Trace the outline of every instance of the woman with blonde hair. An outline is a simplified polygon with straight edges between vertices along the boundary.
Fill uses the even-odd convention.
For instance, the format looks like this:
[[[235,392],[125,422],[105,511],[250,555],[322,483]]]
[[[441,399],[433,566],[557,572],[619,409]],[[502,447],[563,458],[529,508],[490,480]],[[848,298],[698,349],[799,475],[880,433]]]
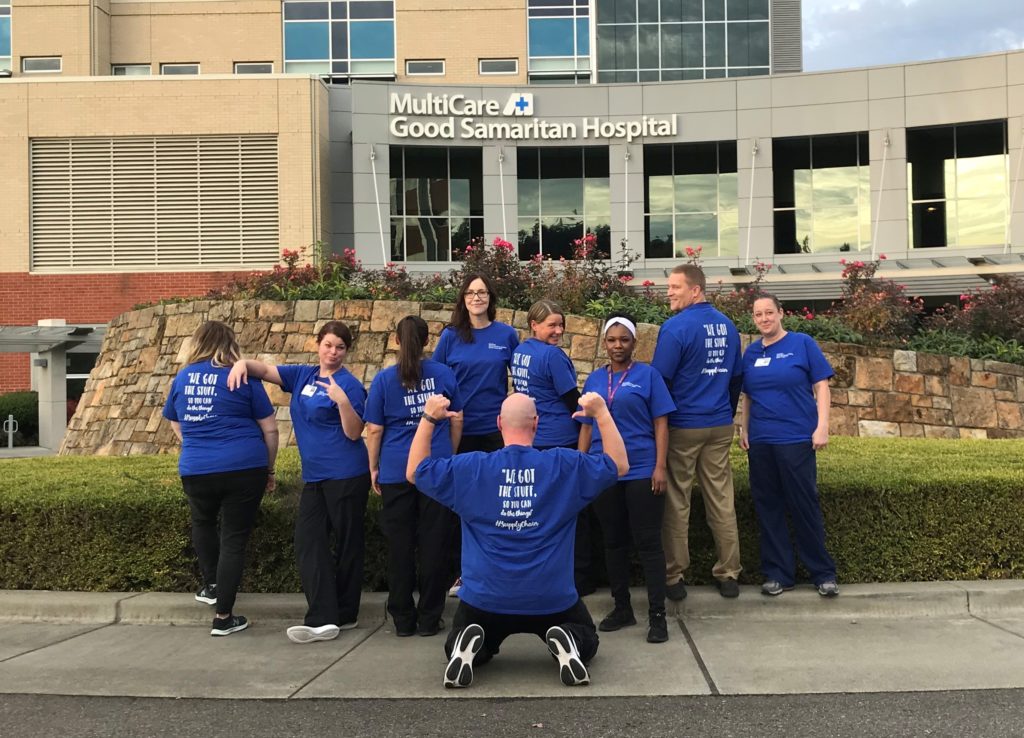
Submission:
[[[241,354],[232,328],[218,321],[204,322],[186,342],[180,356],[187,365],[175,376],[163,412],[183,445],[178,467],[191,512],[192,536],[204,583],[195,600],[217,606],[210,635],[223,636],[248,628],[247,618],[232,613],[243,567],[244,553],[264,492],[274,489],[273,470],[278,448],[278,431],[272,406],[262,385],[255,382],[235,392],[229,391],[227,379],[231,367]]]

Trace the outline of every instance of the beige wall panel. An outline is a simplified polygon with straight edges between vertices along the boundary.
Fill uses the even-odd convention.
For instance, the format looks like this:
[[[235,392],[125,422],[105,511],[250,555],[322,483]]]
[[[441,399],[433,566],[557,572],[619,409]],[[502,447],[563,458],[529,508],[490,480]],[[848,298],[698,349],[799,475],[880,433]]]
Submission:
[[[282,32],[280,2],[208,2],[201,0],[196,2],[113,3],[111,55],[115,63],[152,63],[154,73],[158,73],[160,63],[199,62],[202,74],[232,74],[234,61],[273,61],[275,73],[282,71]]]
[[[1024,53],[1008,53],[1006,57],[1007,71],[1007,84],[1012,85],[1019,85],[1024,84]]]
[[[1011,86],[1007,89],[1008,111],[1008,116],[1018,116],[1024,114],[1024,84]]]
[[[869,104],[869,124],[871,128],[894,127],[903,127],[906,121],[904,98],[888,98],[886,99],[870,99]]]
[[[736,116],[734,112],[683,112],[678,115],[678,141],[703,141],[728,140],[736,138]]]
[[[764,108],[770,108],[772,103],[772,81],[769,77],[764,79],[742,79],[737,81],[737,100],[736,107],[741,110]]]
[[[999,55],[908,65],[906,69],[906,92],[907,96],[957,92],[955,91],[1005,86],[1007,77],[1007,64],[1005,55]]]
[[[903,66],[896,67],[884,67],[868,70],[868,93],[872,99],[877,99],[897,97],[902,98],[904,94],[905,83],[904,78],[905,71]]]
[[[772,115],[770,109],[739,110],[736,115],[737,121],[737,132],[738,138],[750,138],[771,137],[772,125]]]
[[[5,203],[4,214],[0,221],[0,272],[24,272],[28,270],[28,182],[25,174],[28,170],[28,143],[26,130],[28,117],[27,85],[0,84],[0,202]]]
[[[110,74],[110,60],[111,20],[109,11],[97,3],[93,10],[95,44],[94,42],[91,73],[95,75],[105,75]]]
[[[906,127],[949,124],[1003,118],[1007,117],[1007,99],[1005,87],[914,96],[906,98]]]
[[[438,9],[436,1],[415,1],[396,3],[396,62],[399,81],[443,82],[447,84],[481,83],[496,84],[521,84],[527,81],[527,24],[524,0],[479,0],[446,2],[444,10]],[[405,62],[409,59],[445,59],[446,70],[445,77],[410,77],[405,74]],[[519,60],[519,75],[479,76],[477,63],[479,58],[515,58]]]
[[[89,75],[91,70],[89,7],[87,2],[78,0],[74,2],[55,3],[46,5],[15,2],[12,11],[12,65],[15,75],[20,74],[22,57],[45,56],[60,56],[62,60],[62,76]]]
[[[800,105],[815,105],[865,100],[868,95],[868,74],[866,70],[829,73],[810,75],[772,77],[772,99],[778,103],[795,106]]]
[[[726,80],[722,81],[705,81],[697,83],[666,86],[662,85],[643,85],[644,113],[650,115],[670,113],[681,113],[685,115],[694,112],[717,111],[735,111],[736,103],[736,80]]]
[[[868,129],[868,105],[866,101],[859,102],[839,103],[797,107],[776,108],[772,113],[772,129],[774,137],[818,135],[862,131]]]

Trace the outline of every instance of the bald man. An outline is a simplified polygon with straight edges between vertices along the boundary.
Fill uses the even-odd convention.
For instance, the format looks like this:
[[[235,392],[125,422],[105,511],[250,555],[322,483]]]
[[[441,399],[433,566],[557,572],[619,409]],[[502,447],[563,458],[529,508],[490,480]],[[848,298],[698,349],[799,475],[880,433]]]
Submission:
[[[447,458],[430,458],[430,441],[434,425],[450,415],[447,398],[437,395],[429,397],[410,450],[406,474],[420,491],[454,510],[462,518],[462,591],[445,650],[448,661],[443,680],[447,688],[469,687],[473,679],[473,670],[496,655],[504,638],[514,633],[534,633],[544,640],[558,662],[560,679],[565,686],[589,685],[590,677],[586,665],[598,651],[598,635],[591,616],[575,588],[573,558],[576,516],[582,509],[629,470],[624,444],[603,398],[594,392],[581,396],[577,414],[595,419],[604,442],[604,454],[587,454],[561,447],[540,452],[532,447],[538,420],[533,399],[518,392],[505,399],[497,422],[506,447],[491,453],[474,452]]]

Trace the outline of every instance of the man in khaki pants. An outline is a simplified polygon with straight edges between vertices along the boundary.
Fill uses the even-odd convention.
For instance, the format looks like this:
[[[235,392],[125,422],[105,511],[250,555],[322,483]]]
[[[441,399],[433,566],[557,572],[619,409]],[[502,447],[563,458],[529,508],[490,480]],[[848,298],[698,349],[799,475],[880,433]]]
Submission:
[[[695,478],[699,483],[705,504],[707,520],[715,542],[717,560],[712,572],[723,597],[736,597],[739,593],[737,579],[741,569],[732,474],[729,453],[734,433],[733,420],[742,382],[740,337],[733,323],[705,300],[706,277],[699,267],[689,264],[677,266],[669,276],[668,294],[671,309],[677,313],[662,325],[651,365],[663,375],[678,409],[669,415],[668,484],[663,527],[663,541],[666,559],[667,597],[677,601],[686,597],[684,574],[689,565],[688,532],[691,490]]]

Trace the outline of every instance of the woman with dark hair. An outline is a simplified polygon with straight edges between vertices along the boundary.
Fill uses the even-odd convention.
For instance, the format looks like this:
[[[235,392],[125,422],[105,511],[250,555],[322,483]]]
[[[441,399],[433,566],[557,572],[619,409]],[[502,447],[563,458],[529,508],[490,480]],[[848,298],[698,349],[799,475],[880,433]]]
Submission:
[[[365,412],[371,479],[374,491],[382,497],[381,528],[388,542],[387,570],[389,591],[387,605],[397,636],[433,636],[443,628],[442,614],[449,578],[447,555],[456,521],[454,514],[447,508],[423,494],[405,479],[406,465],[413,437],[420,422],[427,397],[436,394],[447,396],[455,418],[434,422],[431,456],[450,457],[459,446],[462,429],[462,404],[457,380],[451,369],[437,361],[422,358],[429,336],[427,324],[419,316],[407,316],[398,322],[395,333],[399,351],[396,364],[376,374],[369,390]],[[414,603],[413,589],[418,589],[420,599]]]
[[[204,585],[195,596],[197,601],[217,606],[210,635],[223,636],[248,628],[247,618],[231,613],[243,570],[244,553],[264,492],[274,489],[273,469],[278,449],[278,432],[273,408],[262,385],[257,382],[236,392],[228,392],[228,373],[241,354],[233,330],[222,322],[210,321],[202,324],[186,342],[180,355],[187,365],[175,376],[163,412],[183,446],[178,467],[191,512],[193,545],[199,559]]]
[[[295,526],[295,547],[302,585],[308,606],[303,625],[287,628],[288,639],[300,644],[336,638],[341,630],[356,628],[363,580],[364,550],[364,519],[370,484],[368,457],[362,434],[364,424],[361,417],[366,396],[362,383],[342,366],[353,340],[350,329],[340,321],[328,321],[316,334],[318,365],[271,365],[254,359],[236,361],[229,378],[229,388],[240,387],[250,376],[278,385],[291,395],[290,413],[302,466],[303,487]]]
[[[443,331],[433,354],[433,359],[451,368],[456,376],[464,406],[463,433],[458,453],[478,451],[490,452],[500,449],[503,444],[497,421],[502,403],[508,394],[508,378],[512,355],[519,342],[517,331],[509,325],[495,320],[498,297],[490,278],[483,274],[469,274],[463,279],[455,304],[450,325]],[[459,573],[460,529],[456,528],[452,548],[452,575]],[[455,596],[462,582],[457,576],[449,594]]]
[[[661,536],[664,502],[668,440],[668,414],[675,410],[675,404],[662,376],[648,364],[633,361],[637,330],[635,321],[631,316],[621,314],[608,317],[602,332],[604,346],[609,359],[608,365],[591,373],[584,385],[583,392],[596,392],[604,398],[625,444],[630,466],[628,474],[603,492],[593,504],[604,538],[606,566],[615,608],[598,624],[601,631],[614,631],[636,623],[629,592],[631,540],[638,550],[647,587],[649,624],[647,642],[660,643],[668,640],[665,606],[665,559]],[[581,418],[579,450],[599,454],[603,449],[600,432],[589,418]]]
[[[559,345],[564,331],[564,314],[560,305],[552,300],[542,299],[531,304],[527,317],[532,335],[520,344],[513,353],[511,369],[515,390],[534,398],[538,416],[538,426],[533,446],[540,450],[555,448],[577,448],[580,430],[572,415],[576,411],[580,395],[575,366]],[[595,591],[591,569],[591,525],[592,509],[588,506],[578,515],[575,551],[575,580],[579,595],[584,596]]]
[[[830,399],[829,379],[835,374],[815,340],[806,334],[786,331],[782,325],[783,311],[777,297],[763,293],[752,304],[753,319],[762,337],[749,345],[743,356],[743,374],[740,446],[748,452],[751,495],[759,523],[761,568],[765,579],[761,589],[764,595],[777,596],[795,586],[796,562],[787,516],[792,527],[796,552],[822,597],[838,596],[835,563],[825,547],[825,531],[816,482],[816,452],[828,444]]]

